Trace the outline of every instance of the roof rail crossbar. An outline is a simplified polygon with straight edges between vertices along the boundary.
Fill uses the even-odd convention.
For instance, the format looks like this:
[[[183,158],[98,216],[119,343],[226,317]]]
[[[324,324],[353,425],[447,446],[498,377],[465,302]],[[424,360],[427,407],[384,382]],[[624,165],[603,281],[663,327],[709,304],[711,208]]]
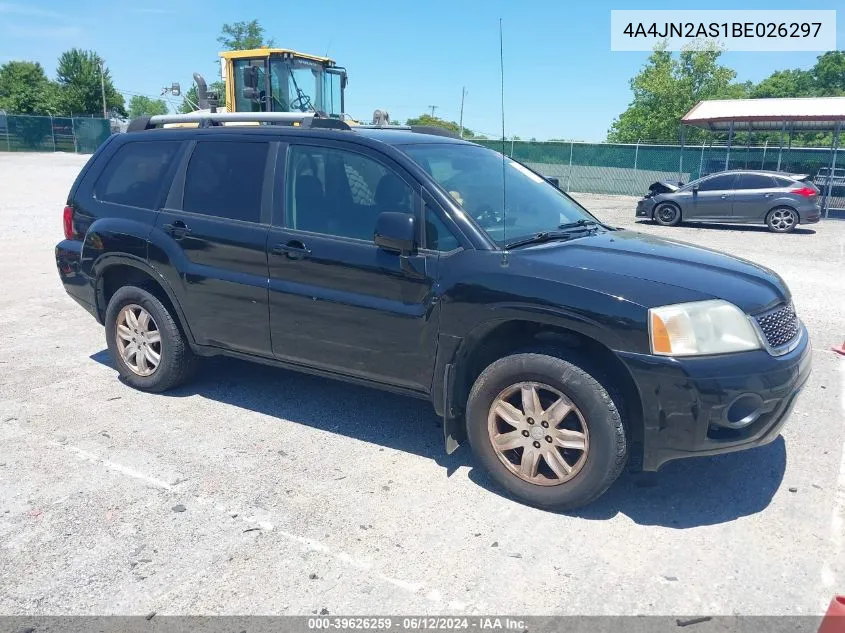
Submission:
[[[131,121],[127,129],[129,132],[150,129],[167,124],[180,123],[197,123],[201,127],[214,126],[232,122],[243,123],[257,123],[299,125],[303,127],[315,127],[337,129],[351,129],[345,122],[320,116],[314,113],[270,112],[241,112],[229,113],[194,112],[185,114],[175,114],[157,115],[150,117],[140,117]]]
[[[398,130],[409,131],[417,133],[440,136],[458,139],[461,139],[460,135],[450,130],[435,126],[413,125],[373,124],[356,126],[365,129],[375,129]]]

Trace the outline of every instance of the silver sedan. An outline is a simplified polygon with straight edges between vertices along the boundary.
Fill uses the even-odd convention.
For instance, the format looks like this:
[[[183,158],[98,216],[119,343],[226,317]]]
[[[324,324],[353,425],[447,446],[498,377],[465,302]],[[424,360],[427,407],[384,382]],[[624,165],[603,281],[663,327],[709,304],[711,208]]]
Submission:
[[[665,181],[653,184],[649,192],[637,205],[636,216],[650,218],[662,225],[672,226],[689,221],[766,224],[772,232],[789,233],[798,225],[818,222],[821,215],[818,188],[810,182],[801,180],[799,176],[776,172],[743,170],[735,170],[712,174],[684,185]]]

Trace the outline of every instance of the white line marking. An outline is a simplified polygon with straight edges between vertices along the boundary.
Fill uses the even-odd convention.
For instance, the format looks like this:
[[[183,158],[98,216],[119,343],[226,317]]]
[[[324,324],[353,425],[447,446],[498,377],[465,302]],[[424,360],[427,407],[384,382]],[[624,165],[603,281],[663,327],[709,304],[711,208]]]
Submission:
[[[374,569],[371,562],[357,560],[345,552],[335,552],[327,545],[318,541],[276,528],[270,521],[260,521],[254,516],[247,516],[243,513],[239,513],[245,523],[257,525],[265,532],[270,532],[301,545],[305,550],[320,552],[356,569],[367,572],[379,580],[412,594],[416,594],[425,589],[424,585],[405,581],[388,576]],[[73,446],[64,446],[67,450],[89,462],[100,464],[113,471],[147,483],[167,491],[173,488],[168,483],[123,465],[111,461],[95,454]],[[434,590],[425,594],[426,600],[441,605],[443,599],[439,591]],[[466,609],[466,604],[458,601],[450,601],[450,607],[460,610]],[[194,500],[201,505],[211,506],[211,500],[199,497]],[[223,506],[214,506],[217,511]]]
[[[67,450],[79,456],[87,461],[102,464],[108,469],[148,483],[156,487],[167,490],[172,489],[168,483],[145,474],[123,465],[116,463],[84,450],[73,446],[64,446]]]

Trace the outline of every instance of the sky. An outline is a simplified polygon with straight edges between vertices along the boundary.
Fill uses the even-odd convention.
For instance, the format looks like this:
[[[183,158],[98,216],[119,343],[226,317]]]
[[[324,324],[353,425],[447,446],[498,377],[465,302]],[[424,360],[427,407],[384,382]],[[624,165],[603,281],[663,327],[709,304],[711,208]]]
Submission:
[[[187,90],[193,71],[201,72],[209,82],[219,77],[217,36],[223,23],[258,19],[278,46],[330,57],[349,71],[346,111],[356,119],[369,121],[375,108],[386,109],[395,122],[435,109],[436,116],[458,121],[462,87],[466,87],[464,126],[492,137],[501,137],[502,122],[499,59],[499,17],[504,21],[504,103],[506,136],[602,141],[612,122],[632,100],[628,81],[646,61],[647,52],[610,52],[610,10],[614,8],[677,9],[677,2],[644,1],[635,5],[605,2],[450,0],[371,2],[324,0],[316,2],[193,0],[0,0],[0,63],[22,59],[39,61],[52,78],[60,52],[73,47],[92,49],[105,59],[117,88],[128,98],[135,93],[158,97],[162,87],[177,81]],[[721,61],[738,72],[738,81],[758,81],[778,69],[811,67],[819,53],[733,53],[725,53]],[[709,9],[795,9],[794,1],[768,0],[741,3],[713,1]],[[810,9],[836,9],[842,0],[815,0]],[[837,40],[840,50],[845,42],[845,16],[837,24]]]

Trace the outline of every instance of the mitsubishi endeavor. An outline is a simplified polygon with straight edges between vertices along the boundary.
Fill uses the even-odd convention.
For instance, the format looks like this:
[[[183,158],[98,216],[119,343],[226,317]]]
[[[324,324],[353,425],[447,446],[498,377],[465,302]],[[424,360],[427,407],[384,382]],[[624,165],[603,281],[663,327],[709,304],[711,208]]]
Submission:
[[[134,120],[126,133],[112,136],[91,158],[73,183],[63,215],[64,238],[54,250],[60,278],[69,294],[104,326],[108,349],[121,378],[136,389],[160,393],[187,381],[201,356],[226,355],[336,378],[426,399],[443,419],[447,452],[467,438],[477,460],[505,490],[522,501],[542,507],[575,508],[598,498],[624,468],[653,471],[669,460],[746,449],[775,439],[812,368],[810,343],[786,285],[776,273],[757,264],[706,249],[609,226],[531,169],[494,151],[429,129],[355,126],[309,114],[255,113],[253,125],[237,125],[245,115],[199,114]]]

